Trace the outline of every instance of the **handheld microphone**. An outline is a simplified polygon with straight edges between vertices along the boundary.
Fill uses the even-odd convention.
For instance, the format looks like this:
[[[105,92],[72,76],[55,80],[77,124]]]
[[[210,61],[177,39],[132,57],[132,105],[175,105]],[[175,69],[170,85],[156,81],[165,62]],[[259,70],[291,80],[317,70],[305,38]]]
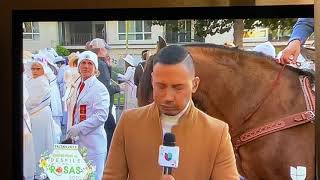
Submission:
[[[176,146],[175,135],[171,133],[166,133],[164,136],[163,145],[160,145],[159,150],[159,160],[158,158],[159,165],[163,167],[164,169],[164,174],[168,174],[171,175],[172,173],[172,168],[176,168],[178,167],[179,157],[179,148],[180,147]]]

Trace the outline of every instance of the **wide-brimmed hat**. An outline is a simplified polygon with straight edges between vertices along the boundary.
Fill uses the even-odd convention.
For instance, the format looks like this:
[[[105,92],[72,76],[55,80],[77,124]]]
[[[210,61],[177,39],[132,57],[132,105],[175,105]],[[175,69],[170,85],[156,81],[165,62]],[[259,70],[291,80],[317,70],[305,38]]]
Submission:
[[[105,40],[100,38],[96,38],[92,40],[89,45],[90,47],[90,49],[101,48],[111,49],[111,47],[107,44]]]
[[[52,65],[54,65],[54,61],[56,57],[57,58],[59,56],[56,51],[52,48],[42,48],[44,49],[40,49],[38,54],[42,54],[48,58],[48,62]]]
[[[274,59],[276,56],[276,52],[274,46],[268,41],[264,43],[262,43],[253,48],[253,51],[260,52],[267,55],[272,56]]]
[[[137,62],[132,56],[128,54],[125,58],[122,59],[124,60],[132,66],[136,66],[137,64]]]
[[[61,56],[56,57],[54,60],[55,65],[56,64],[60,62],[65,62],[65,58]]]

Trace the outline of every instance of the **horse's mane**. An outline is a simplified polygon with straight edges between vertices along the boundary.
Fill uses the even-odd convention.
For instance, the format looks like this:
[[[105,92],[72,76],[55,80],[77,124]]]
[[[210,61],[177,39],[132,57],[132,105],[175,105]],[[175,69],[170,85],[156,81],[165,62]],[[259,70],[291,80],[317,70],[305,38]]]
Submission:
[[[278,66],[279,65],[273,57],[266,55],[260,52],[252,51],[248,51],[240,49],[236,47],[226,47],[222,45],[213,44],[209,43],[205,43],[207,44],[186,44],[183,46],[188,47],[194,47],[204,49],[209,51],[214,49],[218,49],[224,51],[229,51],[234,53],[238,53],[242,55],[253,56],[257,56],[262,58],[257,58],[263,60],[275,65],[276,66]],[[308,76],[312,83],[315,80],[314,73],[311,72],[303,69],[299,69],[291,66],[287,66],[286,68],[291,71],[296,73],[299,75],[303,75]],[[250,59],[252,58],[247,58]]]

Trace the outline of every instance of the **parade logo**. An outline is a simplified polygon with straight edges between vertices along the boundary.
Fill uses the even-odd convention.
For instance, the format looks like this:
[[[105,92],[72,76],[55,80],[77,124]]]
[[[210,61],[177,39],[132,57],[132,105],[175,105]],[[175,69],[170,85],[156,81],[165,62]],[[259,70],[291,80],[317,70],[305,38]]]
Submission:
[[[169,161],[172,160],[172,153],[165,153],[165,160]]]
[[[55,144],[53,152],[51,154],[47,153],[42,154],[39,163],[39,167],[42,168],[46,176],[50,179],[55,180],[75,179],[88,180],[86,179],[94,180],[95,167],[92,162],[86,159],[87,153],[87,148],[82,148],[78,149],[78,145],[70,144]]]

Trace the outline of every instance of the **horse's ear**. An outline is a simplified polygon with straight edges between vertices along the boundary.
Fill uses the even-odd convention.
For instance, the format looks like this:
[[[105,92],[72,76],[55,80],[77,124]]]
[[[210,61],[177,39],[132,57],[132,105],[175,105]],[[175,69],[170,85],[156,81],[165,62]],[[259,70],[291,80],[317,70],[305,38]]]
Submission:
[[[160,36],[158,36],[158,51],[163,48],[167,46],[166,41]]]

